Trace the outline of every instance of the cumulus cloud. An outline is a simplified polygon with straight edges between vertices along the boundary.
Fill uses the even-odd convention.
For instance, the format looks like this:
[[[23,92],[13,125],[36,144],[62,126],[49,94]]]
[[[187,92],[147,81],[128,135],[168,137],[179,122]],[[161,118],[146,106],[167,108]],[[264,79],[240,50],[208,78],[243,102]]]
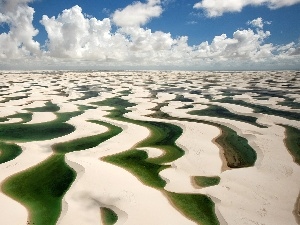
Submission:
[[[133,4],[128,6],[123,9],[116,10],[113,14],[112,17],[113,22],[118,26],[122,27],[137,26],[145,25],[151,18],[158,17],[160,16],[162,12],[162,8],[160,4],[160,0],[148,0],[147,3],[135,2]]]
[[[80,6],[75,6],[70,9],[64,10],[57,18],[53,17],[43,16],[41,22],[45,27],[48,34],[48,39],[46,44],[47,50],[47,55],[53,57],[107,61],[123,61],[126,59],[129,61],[138,58],[140,60],[143,58],[149,58],[164,51],[169,51],[176,41],[172,39],[171,34],[158,31],[152,32],[151,30],[138,27],[122,27],[112,34],[111,19],[107,18],[100,20],[85,17]]]
[[[292,55],[300,55],[300,47],[296,48],[292,53],[289,54]]]
[[[264,20],[260,17],[258,17],[258,18],[251,21],[248,21],[247,24],[252,26],[255,27],[262,29],[263,29],[264,24],[268,24],[268,25],[272,23],[269,21],[262,21]]]
[[[270,32],[257,31],[256,34],[253,30],[249,29],[247,30],[238,30],[233,33],[233,37],[230,38],[225,34],[220,35],[215,37],[211,43],[205,42],[196,47],[196,52],[195,56],[203,58],[212,58],[224,60],[231,59],[247,59],[253,61],[259,61],[263,60],[268,57],[272,56],[273,46],[269,44],[263,44],[265,38],[267,38],[270,34]]]
[[[84,58],[89,60],[96,59],[105,59],[108,57],[112,57],[113,54],[116,59],[117,57],[122,50],[122,47],[126,46],[125,42],[126,42],[125,38],[121,35],[111,33],[111,24],[110,19],[106,18],[101,21],[94,18],[85,17],[80,7],[77,5],[69,9],[64,10],[57,18],[53,17],[49,18],[45,14],[40,22],[44,25],[48,35],[48,39],[46,45],[48,50],[47,54],[53,57],[64,58]]]
[[[262,29],[264,24],[263,25],[263,21],[261,17],[258,17],[258,18],[251,21],[246,22],[248,23],[246,24],[251,25],[254,27],[257,27]]]
[[[247,23],[256,29],[237,30],[232,34],[220,34],[212,39],[193,46],[189,45],[187,36],[172,37],[170,33],[148,29],[140,27],[157,14],[151,13],[141,18],[139,17],[126,24],[118,24],[113,17],[100,20],[85,14],[78,5],[64,10],[56,17],[43,16],[40,22],[45,28],[48,38],[43,49],[40,49],[40,45],[32,39],[38,32],[32,25],[34,10],[27,5],[28,1],[22,0],[11,0],[7,6],[2,0],[0,11],[0,22],[9,24],[9,32],[0,35],[0,68],[5,68],[10,65],[17,65],[21,68],[50,68],[54,69],[61,68],[123,68],[171,68],[210,69],[232,69],[240,67],[246,69],[248,64],[248,68],[256,68],[263,64],[264,68],[268,65],[283,65],[287,62],[291,65],[298,65],[300,60],[299,55],[299,44],[293,43],[277,46],[267,42],[270,32],[263,30],[263,25],[267,23],[260,17]],[[138,2],[127,7],[149,7],[160,6],[161,2],[157,0],[150,0],[144,4]],[[117,29],[112,27],[114,23],[118,25]]]
[[[160,31],[152,32],[151,29],[135,28],[130,27],[126,28],[123,28],[118,31],[125,34],[125,35],[129,35],[130,39],[130,44],[129,48],[133,51],[153,51],[170,50],[172,46],[175,42],[172,38],[170,33],[165,33]]]
[[[253,29],[238,30],[233,33],[231,37],[224,34],[217,36],[210,42],[206,41],[194,46],[189,46],[187,36],[173,38],[171,34],[135,26],[129,26],[121,27],[112,33],[111,22],[110,18],[106,18],[101,21],[94,18],[86,18],[79,6],[75,6],[70,9],[64,10],[57,18],[44,16],[41,22],[45,27],[48,33],[48,50],[46,55],[52,58],[70,59],[79,60],[88,60],[100,63],[112,63],[118,61],[115,65],[132,66],[198,66],[218,64],[223,61],[230,62],[235,62],[235,67],[240,61],[243,66],[246,64],[263,62],[275,58],[275,53],[283,55],[281,59],[291,57],[293,52],[297,52],[294,44],[280,48],[269,43],[265,43],[266,39],[271,35],[269,31],[265,31],[261,29],[251,30]],[[262,19],[255,19],[253,23],[256,27],[260,27],[260,23],[264,23]]]
[[[0,10],[4,12],[5,11],[13,11],[17,6],[22,5],[26,5],[28,3],[34,1],[32,0],[0,0]]]
[[[267,5],[270,9],[275,9],[286,6],[290,6],[295,4],[300,3],[300,0],[246,0],[248,1],[242,0],[203,0],[200,2],[196,3],[193,7],[197,9],[203,9],[208,17],[215,17],[223,15],[223,13],[232,12],[239,12],[245,7],[250,5],[255,6]]]
[[[300,43],[297,44],[293,42],[290,43],[285,45],[280,46],[279,45],[276,49],[276,50],[279,54],[277,55],[281,57],[291,56],[295,56],[300,55]]]
[[[12,0],[8,1],[4,0],[0,0],[0,24],[5,23],[9,26],[9,32],[0,34],[0,59],[13,58],[19,58],[25,56],[35,56],[40,54],[40,48],[39,43],[33,40],[33,37],[38,34],[38,30],[33,27],[32,23],[33,19],[34,9],[28,6],[27,3],[31,1],[27,0]]]

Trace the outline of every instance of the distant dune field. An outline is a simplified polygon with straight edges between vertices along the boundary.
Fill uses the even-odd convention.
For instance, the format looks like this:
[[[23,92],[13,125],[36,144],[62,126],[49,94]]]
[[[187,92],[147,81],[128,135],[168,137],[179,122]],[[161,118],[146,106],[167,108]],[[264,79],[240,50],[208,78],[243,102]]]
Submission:
[[[192,71],[118,71],[2,71],[0,85],[0,180],[1,184],[0,201],[0,224],[7,225],[100,225],[187,225],[191,224],[208,225],[300,225],[300,72],[294,71],[202,72]]]

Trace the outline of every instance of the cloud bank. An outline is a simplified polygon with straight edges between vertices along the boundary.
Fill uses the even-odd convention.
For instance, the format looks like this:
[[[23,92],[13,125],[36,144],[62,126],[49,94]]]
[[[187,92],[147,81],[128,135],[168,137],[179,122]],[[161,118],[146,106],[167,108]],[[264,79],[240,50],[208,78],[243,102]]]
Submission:
[[[203,9],[208,17],[215,17],[223,15],[224,13],[233,12],[241,12],[241,10],[245,7],[250,5],[253,6],[258,6],[265,5],[271,9],[276,9],[281,7],[290,6],[295,4],[300,3],[300,0],[202,0],[202,1],[195,4],[193,8],[199,9]]]
[[[83,13],[81,8],[77,5],[69,9],[65,9],[56,17],[43,16],[40,22],[45,28],[49,39],[42,45],[32,39],[39,33],[32,24],[34,9],[27,5],[29,1],[23,0],[5,1],[1,0],[0,23],[6,23],[9,27],[9,32],[0,34],[0,68],[5,69],[62,69],[66,68],[77,69],[98,69],[109,68],[128,69],[132,68],[139,69],[247,69],[292,69],[299,64],[300,58],[299,43],[290,43],[283,46],[277,46],[267,42],[270,32],[263,29],[264,24],[270,24],[260,17],[248,22],[249,28],[236,30],[232,35],[222,34],[216,36],[210,41],[206,41],[192,46],[188,45],[188,36],[172,37],[172,34],[141,27],[150,20],[161,15],[162,11],[162,3],[158,0],[149,0],[145,3],[137,2],[116,11],[110,17],[100,20]],[[132,16],[132,11],[137,12],[137,17]]]

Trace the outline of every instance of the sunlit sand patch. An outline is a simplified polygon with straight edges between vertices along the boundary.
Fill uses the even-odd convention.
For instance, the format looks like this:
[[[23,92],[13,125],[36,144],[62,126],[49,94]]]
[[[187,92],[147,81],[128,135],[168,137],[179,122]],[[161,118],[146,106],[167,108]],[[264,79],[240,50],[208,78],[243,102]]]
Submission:
[[[149,158],[157,158],[163,155],[164,152],[160,149],[159,148],[147,147],[138,147],[137,150],[139,150],[146,151]]]
[[[26,123],[29,124],[43,123],[55,120],[57,117],[56,115],[51,112],[34,112],[32,118],[32,120]]]
[[[22,118],[6,118],[8,119],[2,122],[0,122],[0,124],[7,124],[12,123],[10,124],[19,123],[23,122],[23,119]]]
[[[77,183],[70,189],[65,198],[69,205],[67,213],[60,221],[60,224],[99,224],[99,219],[94,215],[98,215],[101,204],[108,205],[113,205],[126,213],[122,215],[117,212],[118,220],[123,219],[123,224],[139,224],[143,219],[147,218],[147,223],[152,224],[159,223],[164,224],[174,220],[174,224],[195,224],[187,219],[174,209],[160,192],[144,185],[135,177],[127,171],[115,166],[87,157],[76,157],[75,154],[70,154],[69,159],[77,162],[85,168],[85,172]],[[98,171],[99,176],[90,176]],[[127,214],[126,218],[123,217]]]

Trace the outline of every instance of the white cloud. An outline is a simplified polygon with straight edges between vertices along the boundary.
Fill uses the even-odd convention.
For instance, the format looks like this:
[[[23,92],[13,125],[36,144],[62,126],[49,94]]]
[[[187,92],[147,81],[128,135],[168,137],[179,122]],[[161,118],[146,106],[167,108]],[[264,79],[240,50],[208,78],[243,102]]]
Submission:
[[[25,0],[18,3],[7,6],[12,11],[6,10],[0,11],[0,21],[10,24],[10,31],[0,35],[0,68],[27,68],[31,69],[38,68],[42,69],[49,68],[53,69],[102,68],[120,69],[133,68],[159,68],[216,69],[244,69],[265,68],[269,65],[271,69],[277,69],[271,66],[290,65],[299,65],[300,59],[299,44],[292,43],[281,46],[276,46],[271,43],[265,43],[271,33],[262,29],[265,22],[260,17],[248,23],[258,29],[237,30],[232,34],[223,34],[216,36],[211,40],[206,41],[194,46],[189,45],[187,36],[173,38],[172,34],[140,27],[144,23],[138,22],[131,26],[121,26],[116,30],[112,29],[113,18],[106,18],[99,20],[84,14],[79,6],[66,9],[56,17],[43,16],[41,23],[46,29],[48,36],[45,48],[41,50],[39,44],[32,39],[38,32],[32,25],[32,21],[34,10],[27,5]],[[161,1],[149,0],[146,5],[157,6]]]
[[[27,3],[34,1],[32,0],[0,0],[0,11],[4,12],[7,11],[11,11],[15,10],[17,6],[22,5],[27,5]]]
[[[270,9],[274,9],[286,6],[290,6],[295,4],[300,3],[300,0],[202,0],[202,1],[195,4],[193,8],[199,9],[203,9],[206,13],[208,17],[213,17],[220,16],[224,13],[231,12],[239,12],[245,7],[250,5],[255,6],[267,5]]]
[[[300,47],[296,48],[292,53],[291,51],[290,55],[300,55]]]
[[[38,30],[35,29],[32,24],[33,19],[34,9],[28,6],[27,3],[30,1],[26,0],[12,0],[8,1],[2,0],[0,2],[0,23],[7,23],[10,29],[8,33],[4,33],[0,34],[0,59],[13,58],[19,58],[25,56],[35,56],[40,54],[40,48],[39,43],[33,40],[33,37],[38,34]]]
[[[62,14],[55,18],[44,17],[42,22],[48,31],[49,41],[48,45],[49,49],[47,55],[53,59],[62,58],[55,63],[70,64],[73,58],[78,66],[84,59],[85,65],[96,66],[104,65],[115,66],[148,68],[157,67],[173,67],[208,68],[213,69],[219,68],[225,65],[229,68],[234,68],[240,66],[244,67],[263,64],[265,66],[267,62],[279,60],[283,62],[289,58],[297,60],[292,54],[293,52],[297,53],[294,43],[280,48],[264,41],[271,35],[269,31],[247,29],[247,30],[236,30],[230,38],[225,34],[214,37],[211,43],[207,41],[195,46],[188,46],[188,37],[184,37],[172,38],[171,34],[158,31],[154,32],[149,29],[138,27],[122,27],[113,33],[110,24],[110,19],[107,18],[101,21],[94,18],[89,19],[84,17],[79,6],[76,6],[68,10],[64,10]]]
[[[196,52],[200,53],[195,55],[195,57],[220,59],[223,60],[238,60],[236,59],[245,60],[249,60],[254,62],[259,61],[263,61],[268,57],[272,57],[273,46],[269,44],[263,44],[265,38],[267,38],[270,34],[270,32],[257,31],[256,34],[253,30],[250,29],[246,30],[238,30],[233,33],[233,38],[228,38],[226,34],[224,34],[215,37],[210,45],[206,42],[201,43],[200,45],[196,47]]]
[[[106,59],[120,61],[139,58],[140,62],[142,58],[148,59],[154,56],[156,57],[164,51],[169,51],[176,42],[171,36],[171,34],[158,31],[153,33],[151,30],[138,27],[125,27],[121,28],[114,33],[111,32],[111,22],[109,18],[106,18],[101,21],[94,18],[88,18],[84,17],[82,10],[79,6],[75,6],[70,9],[64,10],[57,18],[53,17],[43,16],[41,22],[45,27],[48,34],[47,49],[47,55],[52,57],[95,60],[106,61]]]
[[[138,26],[145,25],[151,18],[158,17],[160,16],[162,12],[162,8],[160,4],[160,0],[147,0],[149,1],[145,4],[140,2],[135,2],[131,5],[128,6],[123,9],[115,11],[112,16],[112,19],[116,25],[121,27]]]
[[[258,18],[251,21],[246,22],[248,23],[246,24],[251,25],[254,27],[257,27],[261,29],[262,29],[264,24],[262,19],[263,18],[259,17]]]
[[[279,46],[276,48],[276,51],[280,54],[277,54],[281,57],[294,56],[300,55],[300,43],[297,44],[293,42],[290,43],[285,45]]]
[[[129,49],[133,51],[153,51],[170,50],[172,46],[175,42],[172,38],[170,33],[166,33],[158,31],[154,32],[154,33],[149,29],[126,27],[128,28],[123,28],[118,31],[125,34],[125,35],[129,35],[130,41]]]
[[[70,9],[64,10],[57,18],[53,17],[43,16],[41,22],[45,27],[48,34],[48,40],[46,45],[48,49],[47,54],[53,57],[64,58],[76,58],[92,60],[105,59],[108,57],[114,57],[118,58],[119,53],[125,45],[126,39],[121,35],[111,33],[111,24],[110,19],[106,18],[101,21],[94,18],[86,18],[82,12],[82,10],[79,6],[75,6]]]
[[[270,25],[272,23],[269,21],[262,21],[264,20],[260,17],[258,17],[258,18],[251,21],[248,21],[247,24],[252,26],[255,27],[262,29],[263,29],[264,24]]]

